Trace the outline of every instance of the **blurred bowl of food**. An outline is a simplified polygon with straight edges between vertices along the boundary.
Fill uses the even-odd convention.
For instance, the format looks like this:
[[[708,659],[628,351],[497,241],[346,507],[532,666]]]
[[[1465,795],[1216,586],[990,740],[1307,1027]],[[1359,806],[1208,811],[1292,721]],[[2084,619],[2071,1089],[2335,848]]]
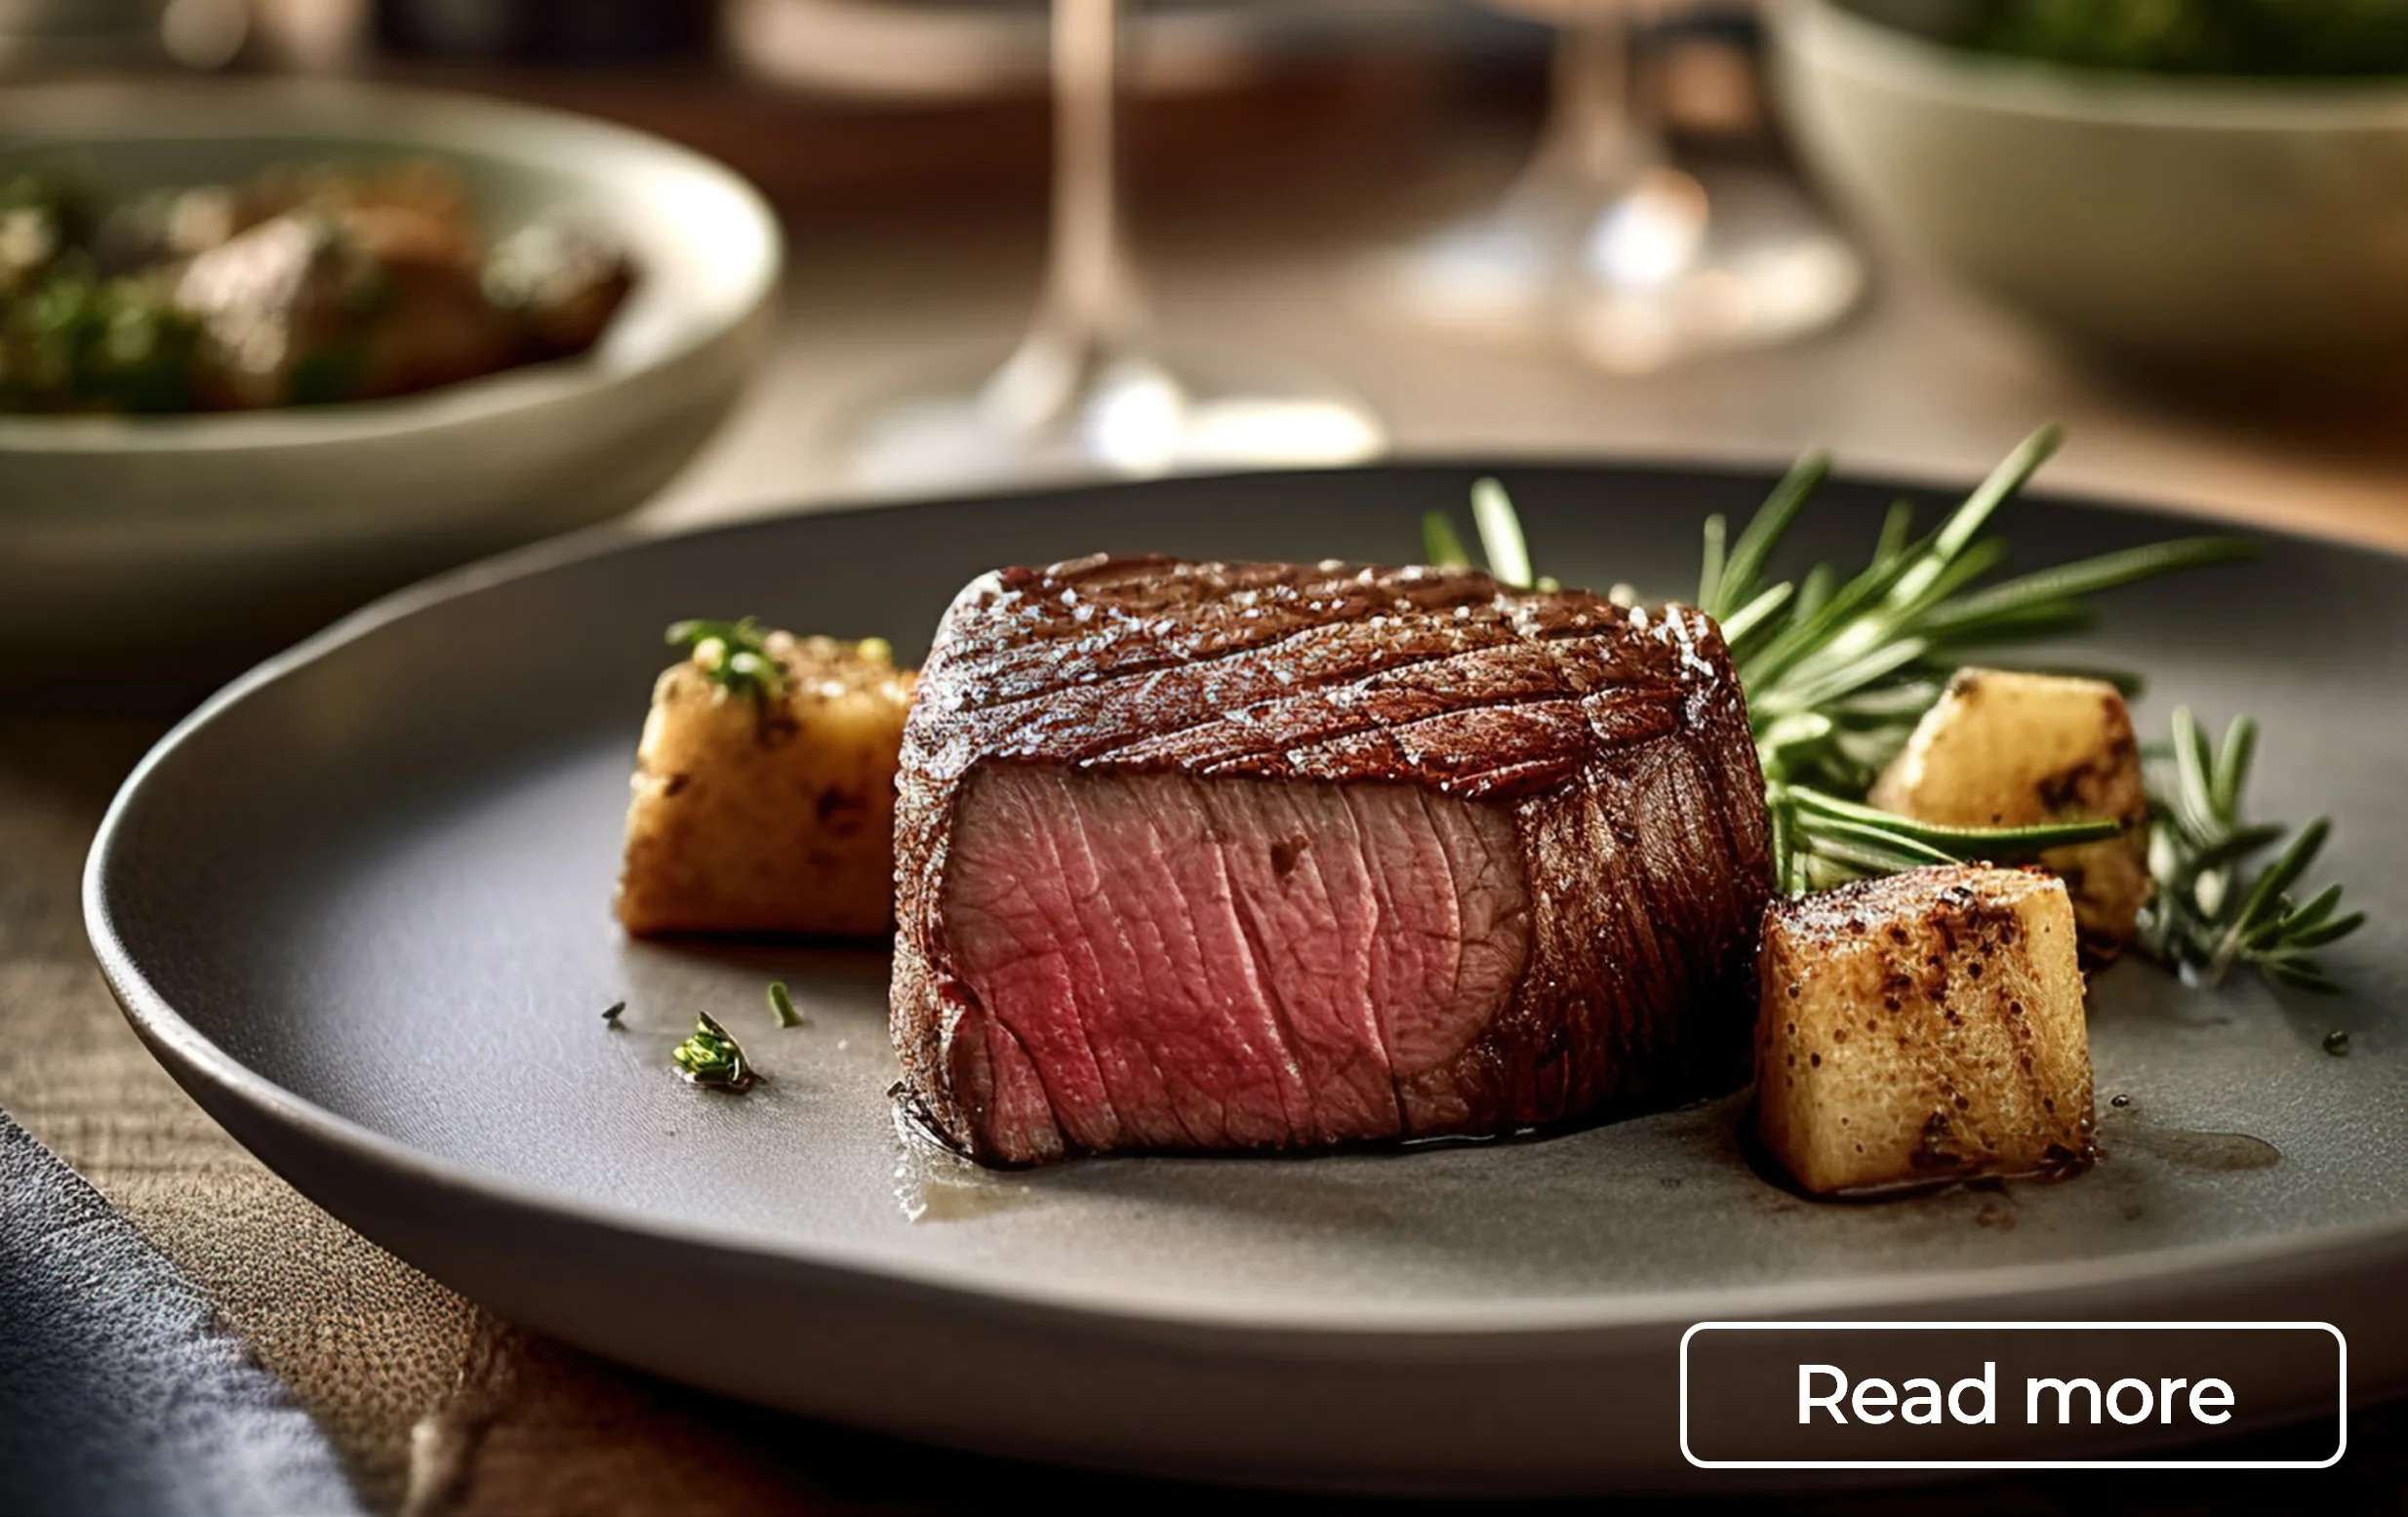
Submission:
[[[2124,365],[2211,379],[2277,367],[2290,377],[2365,375],[2408,352],[2408,6],[2369,6],[2350,0],[2233,0],[2221,4],[2083,0],[1778,0],[1771,13],[1777,90],[1806,166],[1872,229],[2085,350]]]
[[[346,85],[264,82],[20,88],[0,95],[0,669],[23,673],[69,652],[187,662],[290,635],[383,588],[442,566],[630,510],[670,478],[729,412],[765,341],[783,248],[775,220],[754,190],[723,167],[660,140],[580,117],[474,99]]]

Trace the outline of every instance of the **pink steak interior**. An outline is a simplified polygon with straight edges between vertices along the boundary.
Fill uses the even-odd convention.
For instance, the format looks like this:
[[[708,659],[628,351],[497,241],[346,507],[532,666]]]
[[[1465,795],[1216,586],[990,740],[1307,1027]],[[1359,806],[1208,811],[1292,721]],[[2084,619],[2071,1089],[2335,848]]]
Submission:
[[[1294,1146],[1394,1136],[1417,1126],[1403,1083],[1457,1058],[1507,1004],[1530,951],[1530,900],[1508,811],[1398,784],[1324,784],[1157,775],[1081,776],[1051,768],[989,764],[972,774],[955,821],[944,906],[959,990],[944,1056],[1001,1157],[1028,1160],[1074,1148]]]

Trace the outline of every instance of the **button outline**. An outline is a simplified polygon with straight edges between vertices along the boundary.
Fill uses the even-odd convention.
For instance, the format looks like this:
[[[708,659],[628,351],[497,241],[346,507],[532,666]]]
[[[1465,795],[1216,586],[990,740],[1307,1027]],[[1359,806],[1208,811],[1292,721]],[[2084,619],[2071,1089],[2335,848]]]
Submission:
[[[1792,1319],[1780,1321],[1713,1320],[1693,1323],[1681,1337],[1678,1353],[1678,1419],[1680,1452],[1689,1465],[1702,1469],[2320,1469],[2336,1466],[2348,1452],[2348,1339],[2337,1326],[2322,1321],[2010,1321],[1924,1320],[1848,1321]],[[1700,1459],[1689,1447],[1689,1351],[1692,1338],[1707,1331],[1823,1331],[1827,1330],[1892,1331],[2007,1330],[2012,1331],[2322,1331],[2334,1338],[2338,1352],[2339,1395],[2337,1410],[2339,1444],[2331,1457],[2319,1460],[2177,1459],[2055,1459],[2033,1458],[1953,1459]]]

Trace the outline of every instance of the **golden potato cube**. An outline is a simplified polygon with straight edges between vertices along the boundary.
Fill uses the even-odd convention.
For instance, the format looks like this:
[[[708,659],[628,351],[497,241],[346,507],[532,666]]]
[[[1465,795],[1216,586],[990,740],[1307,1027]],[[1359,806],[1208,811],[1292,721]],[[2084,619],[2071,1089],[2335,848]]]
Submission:
[[[1759,961],[1760,1000],[1756,1049],[1758,1133],[1767,1151],[1810,1193],[1857,1192],[1973,1177],[2068,1174],[2088,1164],[2095,1143],[2092,1084],[2074,918],[2064,882],[2038,869],[1944,864],[1852,884],[1768,907]]]
[[[1957,674],[1868,794],[1871,805],[1919,820],[1957,826],[2023,826],[2057,820],[2110,818],[2123,828],[2113,839],[2047,852],[2038,860],[2067,881],[2084,939],[2096,950],[2109,955],[2134,937],[2136,919],[2153,888],[2147,865],[2148,812],[2138,746],[2126,703],[2112,685],[2091,679],[1967,668]]]
[[[893,927],[893,816],[902,734],[913,675],[895,667],[882,642],[850,644],[820,637],[798,639],[780,632],[765,641],[783,673],[783,690],[763,695],[730,694],[694,659],[672,667],[659,677],[639,746],[616,909],[625,930],[640,935],[679,932],[783,932],[853,936],[883,934]]]

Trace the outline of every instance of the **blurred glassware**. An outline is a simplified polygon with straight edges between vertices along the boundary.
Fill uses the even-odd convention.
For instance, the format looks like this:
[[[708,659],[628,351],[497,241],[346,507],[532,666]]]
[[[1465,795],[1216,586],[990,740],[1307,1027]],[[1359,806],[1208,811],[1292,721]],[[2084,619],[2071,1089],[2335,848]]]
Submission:
[[[296,72],[339,72],[354,64],[365,47],[370,10],[369,0],[250,0],[251,20],[265,63],[274,68]]]
[[[757,77],[797,88],[847,95],[939,100],[984,96],[1043,86],[1049,67],[1046,1],[892,4],[882,0],[730,0],[724,19],[730,56]],[[1123,65],[1124,87],[1133,89],[1211,87],[1246,72],[1253,32],[1269,7],[1221,4],[1157,5],[1130,22],[1144,42]]]
[[[1250,355],[1164,349],[1153,339],[1122,223],[1114,160],[1120,0],[1056,0],[1052,32],[1056,155],[1049,271],[1031,326],[1015,351],[991,375],[883,404],[863,419],[844,448],[855,482],[878,489],[921,489],[1003,481],[1143,475],[1224,467],[1337,464],[1372,457],[1385,445],[1383,429],[1367,410],[1327,383],[1277,362]]]
[[[724,0],[723,32],[730,58],[754,77],[816,93],[873,98],[954,100],[1023,93],[1045,86],[1050,60],[1048,0]],[[1467,20],[1485,30],[1489,20],[1437,0],[1149,0],[1126,19],[1121,89],[1134,96],[1223,88],[1300,59],[1340,55],[1353,60],[1379,49],[1396,53],[1459,51]]]
[[[0,0],[0,68],[19,73],[62,70],[151,68],[174,64],[199,69],[222,68],[241,51],[250,30],[246,0]]]
[[[1598,366],[1625,374],[1650,371],[1694,354],[1779,342],[1824,328],[1847,311],[1865,288],[1863,261],[1785,173],[1766,164],[1676,164],[1668,151],[1650,92],[1636,86],[1633,67],[1636,35],[1663,8],[1653,0],[1485,0],[1493,7],[1557,25],[1549,111],[1537,153],[1498,205],[1376,260],[1373,287],[1383,303],[1464,334],[1524,343],[1569,341]]]

